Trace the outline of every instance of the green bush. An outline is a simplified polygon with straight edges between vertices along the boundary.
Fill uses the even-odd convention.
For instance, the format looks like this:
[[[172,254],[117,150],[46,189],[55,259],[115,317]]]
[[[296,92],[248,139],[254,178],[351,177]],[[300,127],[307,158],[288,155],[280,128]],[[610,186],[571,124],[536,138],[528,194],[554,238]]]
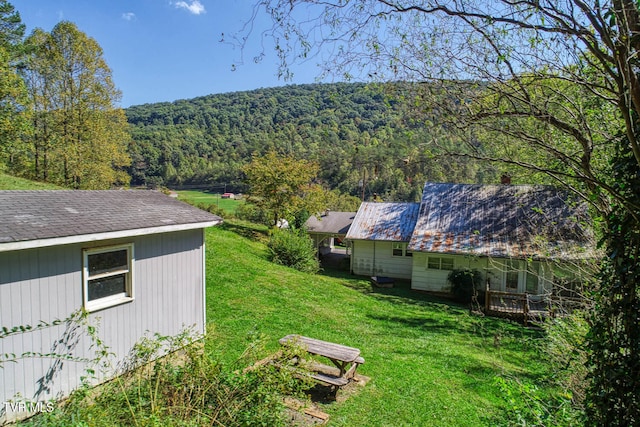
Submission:
[[[521,381],[514,378],[502,376],[496,376],[493,381],[505,398],[505,414],[507,419],[505,425],[512,426],[539,426],[574,427],[583,425],[583,414],[575,409],[571,402],[570,396],[563,393],[545,391],[534,383]]]
[[[271,213],[260,208],[253,204],[249,203],[243,203],[236,208],[235,216],[239,219],[252,222],[259,224],[272,226],[272,220]]]
[[[589,331],[589,324],[587,318],[590,314],[580,311],[575,311],[568,315],[560,317],[547,319],[542,325],[547,335],[542,348],[545,359],[555,374],[551,380],[570,398],[573,407],[577,413],[583,413],[586,393],[588,385],[587,377],[588,373],[588,355],[587,338]]]
[[[448,276],[448,280],[451,285],[451,292],[455,300],[462,303],[467,303],[471,302],[475,292],[482,283],[482,274],[479,270],[466,268],[461,269],[456,269],[451,271]]]
[[[287,229],[277,229],[273,231],[267,244],[269,251],[271,261],[278,264],[294,268],[300,271],[310,273],[315,273],[319,271],[319,262],[316,256],[316,251],[312,241],[304,230],[300,229],[295,230]]]

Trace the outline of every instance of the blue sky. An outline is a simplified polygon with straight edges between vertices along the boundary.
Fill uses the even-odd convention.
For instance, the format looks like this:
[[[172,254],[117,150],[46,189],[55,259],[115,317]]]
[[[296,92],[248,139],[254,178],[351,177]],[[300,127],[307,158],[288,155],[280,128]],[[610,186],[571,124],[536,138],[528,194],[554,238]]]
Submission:
[[[290,81],[279,80],[277,76],[277,59],[274,51],[268,46],[264,60],[256,65],[251,58],[260,51],[261,38],[255,34],[248,49],[243,55],[237,47],[219,41],[222,34],[228,35],[238,33],[251,15],[253,0],[8,0],[20,14],[29,35],[36,26],[49,32],[60,20],[72,21],[82,31],[97,41],[104,51],[104,57],[112,70],[114,82],[122,92],[121,106],[126,107],[139,104],[186,99],[213,94],[292,84],[313,83],[320,72],[312,62],[292,68],[295,77]],[[258,26],[269,24],[263,13],[258,19]],[[244,55],[244,62],[232,72],[232,64],[240,62]]]

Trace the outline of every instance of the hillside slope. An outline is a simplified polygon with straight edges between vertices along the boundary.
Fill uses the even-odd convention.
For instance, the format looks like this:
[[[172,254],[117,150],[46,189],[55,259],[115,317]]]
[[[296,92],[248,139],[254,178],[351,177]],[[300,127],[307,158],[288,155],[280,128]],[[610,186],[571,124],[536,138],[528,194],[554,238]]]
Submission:
[[[6,174],[0,171],[0,190],[52,190],[61,189],[63,188],[52,184],[33,181],[17,177]]]
[[[365,194],[367,198],[376,193],[389,200],[416,200],[425,181],[467,182],[496,182],[497,173],[466,160],[434,158],[443,146],[461,145],[434,123],[436,119],[421,111],[422,106],[410,103],[410,94],[390,91],[390,86],[371,86],[359,83],[295,85],[207,96],[168,103],[148,104],[130,107],[126,111],[134,142],[130,150],[133,161],[131,169],[132,185],[161,184],[172,186],[183,184],[225,184],[233,191],[243,191],[241,167],[254,156],[272,150],[319,162],[321,170],[319,180],[329,188],[353,195]]]

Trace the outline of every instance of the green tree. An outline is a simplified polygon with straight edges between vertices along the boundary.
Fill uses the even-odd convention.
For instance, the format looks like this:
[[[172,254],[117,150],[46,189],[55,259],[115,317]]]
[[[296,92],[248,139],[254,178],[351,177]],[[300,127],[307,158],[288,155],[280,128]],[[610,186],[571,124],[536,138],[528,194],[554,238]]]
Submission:
[[[29,104],[26,89],[23,81],[18,74],[17,67],[21,57],[25,27],[18,13],[11,4],[4,0],[0,0],[0,163],[8,166],[10,170],[19,170],[25,161],[26,151],[22,137],[29,129],[29,123],[28,116],[25,112],[25,107]]]
[[[473,149],[464,155],[528,168],[571,190],[592,203],[594,210],[602,219],[602,233],[607,262],[603,264],[598,300],[590,337],[590,387],[586,406],[590,425],[637,425],[640,421],[640,280],[640,265],[637,261],[640,245],[640,186],[636,180],[640,173],[640,9],[636,0],[567,0],[425,1],[367,0],[318,2],[314,0],[268,0],[258,3],[272,18],[272,26],[264,30],[273,37],[281,63],[281,75],[289,76],[291,63],[320,53],[337,52],[325,68],[346,77],[442,82],[440,86],[421,85],[425,89],[417,95],[422,110],[440,110],[452,129]],[[495,157],[484,149],[496,141],[514,148]],[[440,105],[431,102],[441,90],[450,94]],[[248,40],[251,34],[244,34],[237,40]],[[299,19],[302,8],[306,19]]]
[[[111,72],[103,57],[102,50],[96,41],[82,32],[72,23],[63,21],[56,25],[49,34],[37,28],[25,41],[31,49],[24,72],[32,106],[34,134],[32,138],[33,164],[32,174],[35,178],[75,188],[94,189],[127,184],[129,179],[123,168],[131,164],[127,151],[129,141],[128,128],[124,111],[116,106],[121,94],[115,87],[111,77]]]
[[[265,210],[271,213],[272,225],[276,225],[280,219],[285,219],[291,222],[297,213],[305,208],[304,194],[310,187],[311,182],[318,172],[318,164],[305,160],[298,160],[291,156],[280,156],[273,150],[261,157],[255,156],[249,164],[245,166],[243,170],[246,175],[250,190],[250,201]],[[307,210],[312,211],[313,207]]]
[[[13,57],[19,56],[19,52],[22,46],[22,42],[25,34],[25,25],[22,23],[20,15],[8,1],[4,0],[0,0],[0,45],[9,51]]]

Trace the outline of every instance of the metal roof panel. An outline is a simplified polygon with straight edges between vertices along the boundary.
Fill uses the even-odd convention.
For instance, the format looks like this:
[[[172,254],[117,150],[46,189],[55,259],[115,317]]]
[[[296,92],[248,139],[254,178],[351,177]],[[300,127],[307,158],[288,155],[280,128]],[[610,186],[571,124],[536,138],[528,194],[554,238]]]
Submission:
[[[573,201],[568,193],[548,186],[516,185],[441,184],[428,182],[424,188],[419,217],[408,247],[411,251],[448,253],[484,256],[525,258],[529,257],[544,258],[582,258],[594,256],[594,240],[586,204]]]
[[[346,238],[353,240],[374,240],[408,242],[414,230],[418,218],[420,203],[392,203],[364,202],[361,205],[347,234]]]

